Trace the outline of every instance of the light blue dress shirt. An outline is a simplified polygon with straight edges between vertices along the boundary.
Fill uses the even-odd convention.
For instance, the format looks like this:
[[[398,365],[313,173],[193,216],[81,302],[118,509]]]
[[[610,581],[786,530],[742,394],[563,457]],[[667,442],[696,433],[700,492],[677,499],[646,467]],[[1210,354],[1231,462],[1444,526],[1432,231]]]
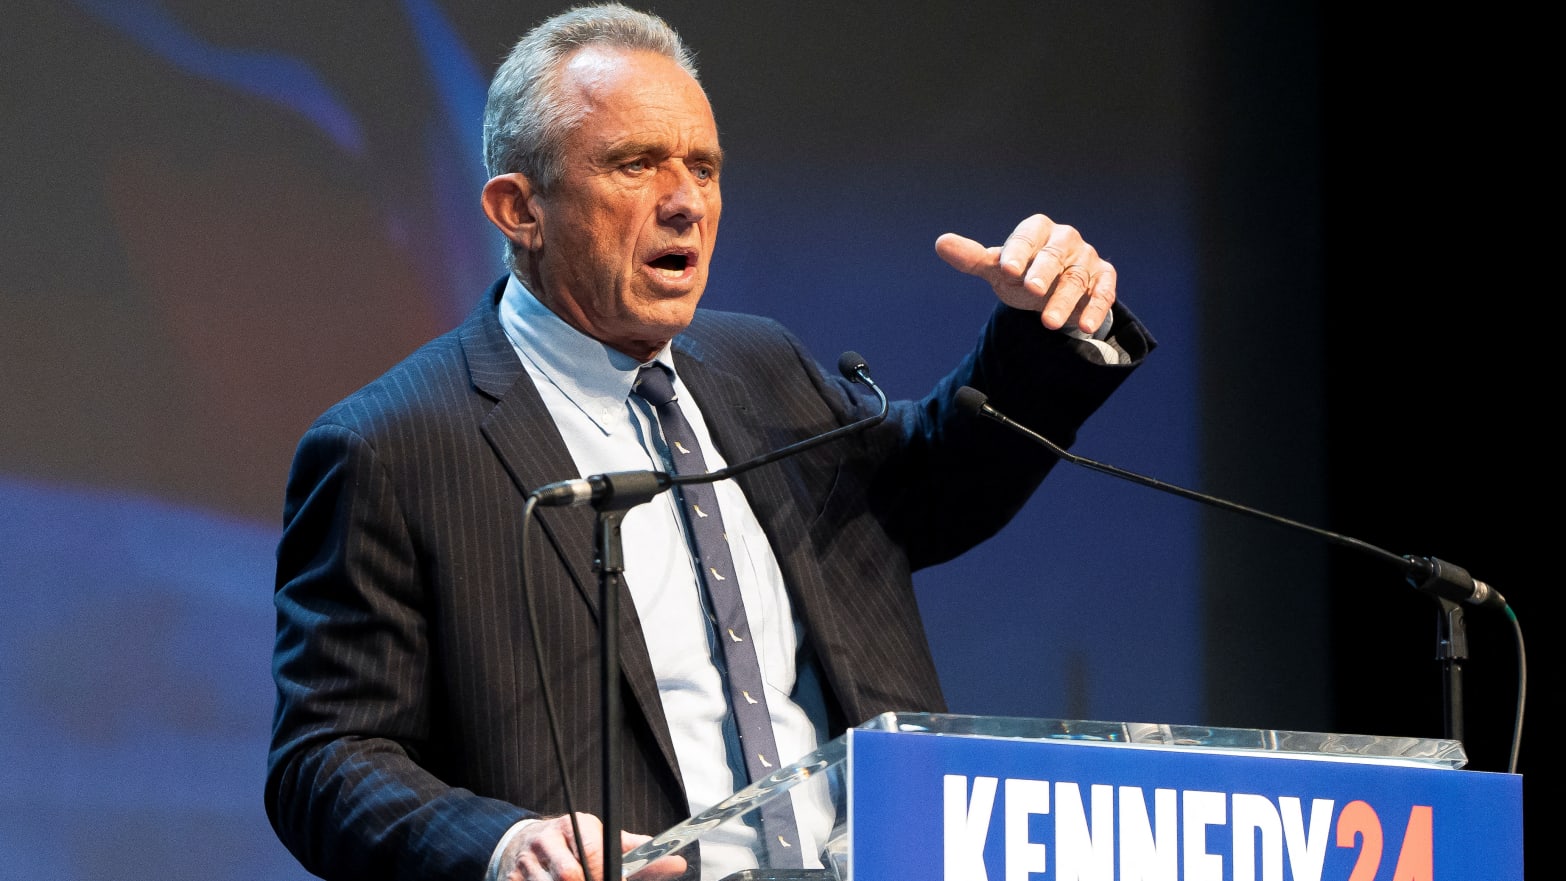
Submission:
[[[747,783],[711,633],[684,525],[671,491],[627,512],[622,521],[624,580],[638,613],[693,816],[728,796]],[[500,302],[499,320],[563,438],[578,471],[557,480],[623,471],[669,470],[653,410],[630,390],[641,363],[577,331],[544,306],[513,275]],[[739,486],[729,479],[715,485],[763,673],[779,751],[786,763],[814,750],[824,735],[824,703],[813,663],[796,670],[796,658],[803,639],[770,544]],[[703,878],[718,878],[754,864],[752,831],[733,823],[703,839]],[[834,822],[830,800],[823,787],[800,787],[794,793],[807,867],[824,844]],[[709,470],[728,465],[712,442],[702,413],[675,373],[677,401],[701,441]],[[498,845],[490,876],[505,877],[503,853],[522,823]],[[674,369],[671,351],[665,347],[654,359]],[[654,835],[665,830],[632,830]]]

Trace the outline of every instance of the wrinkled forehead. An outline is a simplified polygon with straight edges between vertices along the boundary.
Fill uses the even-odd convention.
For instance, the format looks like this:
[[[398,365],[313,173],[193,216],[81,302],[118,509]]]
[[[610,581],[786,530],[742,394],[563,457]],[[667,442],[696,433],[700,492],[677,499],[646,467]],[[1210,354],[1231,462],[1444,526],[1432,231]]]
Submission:
[[[573,106],[573,135],[591,135],[590,140],[662,132],[706,150],[717,150],[717,130],[709,101],[699,83],[674,60],[650,51],[588,45],[575,51],[564,63],[559,84],[561,97]]]
[[[623,95],[644,101],[665,97],[700,105],[710,113],[710,106],[701,85],[673,59],[649,50],[630,49],[604,44],[589,44],[574,51],[562,61],[558,83],[564,95],[596,105],[607,103]]]

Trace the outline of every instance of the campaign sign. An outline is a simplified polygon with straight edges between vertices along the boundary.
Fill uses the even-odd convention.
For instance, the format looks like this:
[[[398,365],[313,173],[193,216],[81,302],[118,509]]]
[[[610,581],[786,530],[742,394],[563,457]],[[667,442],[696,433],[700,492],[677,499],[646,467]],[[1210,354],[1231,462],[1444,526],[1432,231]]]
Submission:
[[[848,732],[850,873],[854,881],[1472,881],[1522,881],[1523,862],[1521,776],[1318,754],[1224,752],[1196,747],[1050,740],[1024,740],[855,729]]]

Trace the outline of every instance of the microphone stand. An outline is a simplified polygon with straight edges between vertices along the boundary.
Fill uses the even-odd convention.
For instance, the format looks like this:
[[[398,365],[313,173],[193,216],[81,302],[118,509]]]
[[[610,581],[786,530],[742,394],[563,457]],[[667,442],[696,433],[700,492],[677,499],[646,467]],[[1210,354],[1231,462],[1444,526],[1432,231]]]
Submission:
[[[1461,740],[1463,733],[1463,709],[1462,666],[1468,655],[1465,615],[1460,603],[1489,606],[1508,611],[1503,597],[1487,584],[1472,577],[1463,569],[1433,557],[1398,556],[1366,542],[1213,496],[1207,495],[1071,453],[1041,434],[1013,420],[990,405],[983,393],[964,385],[955,396],[958,406],[968,411],[989,418],[1023,434],[1047,448],[1055,457],[1084,467],[1210,505],[1311,533],[1335,544],[1350,547],[1388,561],[1402,569],[1409,584],[1439,602],[1437,659],[1442,663],[1444,726],[1447,739]]]
[[[1443,715],[1445,722],[1445,737],[1462,742],[1464,735],[1464,712],[1462,668],[1468,657],[1468,645],[1464,610],[1459,604],[1443,597],[1436,597],[1440,607],[1437,619],[1437,658],[1441,665],[1443,686]]]
[[[602,722],[605,734],[602,745],[603,786],[602,799],[602,881],[619,878],[621,873],[619,842],[610,842],[612,830],[618,830],[618,737],[621,705],[618,684],[619,658],[618,635],[619,591],[624,570],[624,563],[621,526],[627,508],[615,507],[608,510],[599,505],[595,538],[600,591],[601,629],[601,670]]]
[[[649,500],[666,488],[656,472],[633,472],[606,476],[612,488],[592,503],[598,512],[595,533],[595,567],[599,574],[600,602],[600,673],[603,734],[601,758],[603,770],[601,816],[603,832],[601,881],[620,878],[621,873],[621,854],[619,844],[619,737],[621,714],[619,679],[620,666],[618,632],[620,589],[623,582],[624,558],[621,528],[625,514],[632,508]],[[586,857],[583,853],[583,868],[586,873]]]

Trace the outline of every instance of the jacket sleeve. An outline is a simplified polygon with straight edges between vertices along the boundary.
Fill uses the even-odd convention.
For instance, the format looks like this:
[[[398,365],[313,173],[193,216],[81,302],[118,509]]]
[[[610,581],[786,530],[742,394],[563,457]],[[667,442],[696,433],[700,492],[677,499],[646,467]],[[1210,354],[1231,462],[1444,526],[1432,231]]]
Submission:
[[[481,879],[495,845],[512,824],[530,814],[512,805],[445,784],[419,763],[431,726],[428,602],[419,585],[419,562],[391,481],[371,444],[352,430],[319,422],[301,440],[288,483],[276,581],[277,633],[273,667],[277,699],[265,794],[266,811],[279,837],[307,869],[328,879]]]
[[[994,535],[1021,509],[1058,461],[1044,447],[998,424],[962,410],[956,403],[958,391],[965,385],[984,393],[999,410],[1065,448],[1073,444],[1080,428],[1157,345],[1134,315],[1116,304],[1113,341],[1128,356],[1123,364],[1105,364],[1091,344],[1043,327],[1037,313],[996,306],[972,351],[924,399],[898,403],[888,421],[895,447],[871,482],[868,503],[891,537],[907,551],[914,570],[949,560]]]

